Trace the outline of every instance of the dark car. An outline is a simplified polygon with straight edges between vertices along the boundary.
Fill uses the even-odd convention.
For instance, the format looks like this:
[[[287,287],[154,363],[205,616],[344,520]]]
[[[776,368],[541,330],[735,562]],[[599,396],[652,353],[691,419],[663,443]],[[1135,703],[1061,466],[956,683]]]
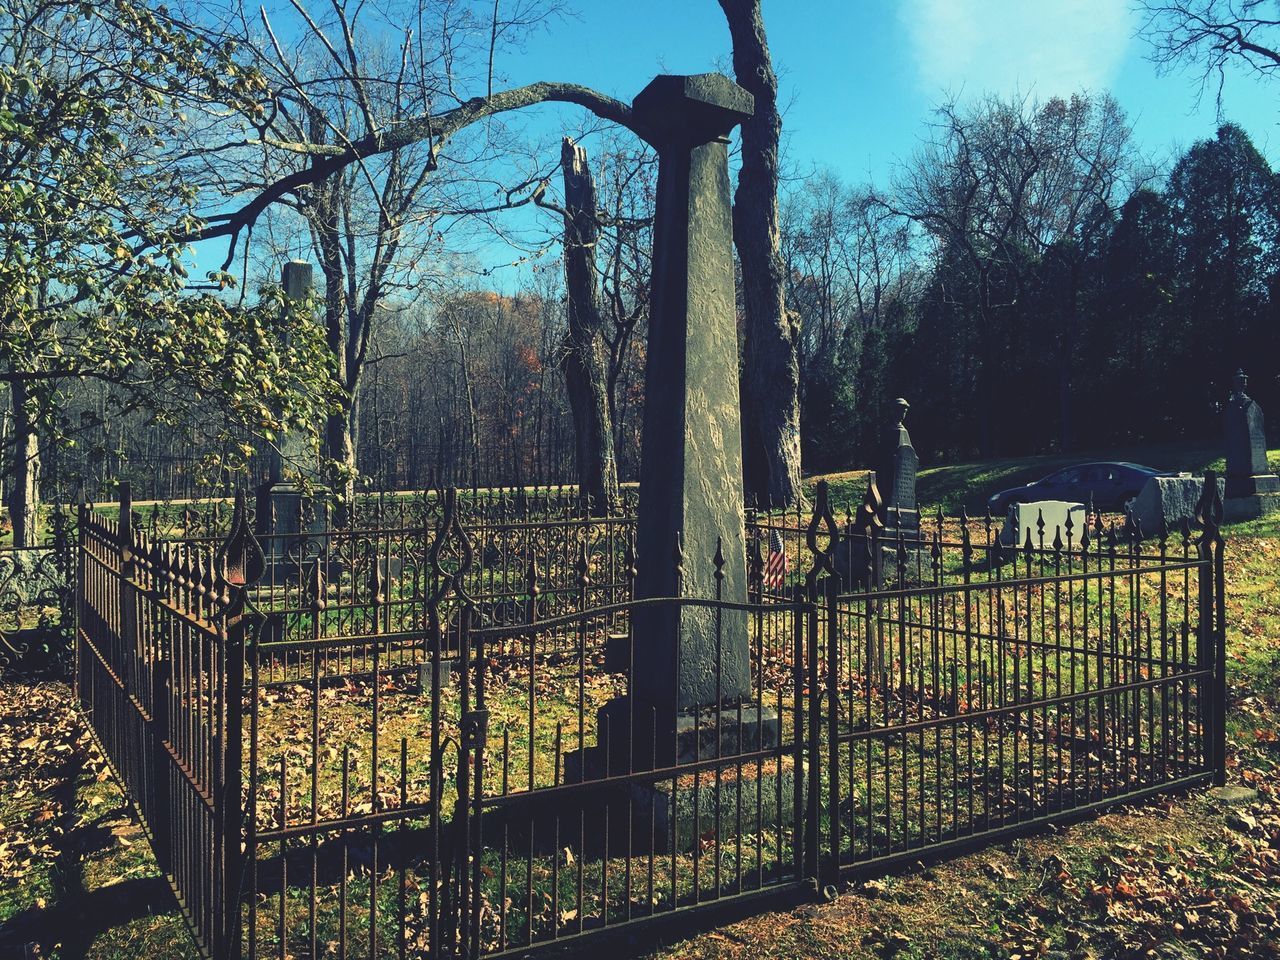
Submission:
[[[1041,479],[1022,486],[1001,491],[989,497],[988,504],[993,515],[1005,514],[1012,503],[1048,500],[1061,500],[1088,504],[1092,502],[1097,509],[1103,511],[1121,511],[1128,501],[1135,497],[1152,477],[1173,475],[1146,466],[1124,462],[1094,462],[1063,468]]]

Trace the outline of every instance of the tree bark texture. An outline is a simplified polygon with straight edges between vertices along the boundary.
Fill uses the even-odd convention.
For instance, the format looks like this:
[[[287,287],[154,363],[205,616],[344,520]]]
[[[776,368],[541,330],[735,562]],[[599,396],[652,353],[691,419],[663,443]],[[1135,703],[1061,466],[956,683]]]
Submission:
[[[610,407],[595,257],[599,232],[596,216],[596,191],[585,151],[566,136],[561,147],[565,203],[565,261],[568,321],[561,363],[575,427],[575,450],[580,493],[590,501],[593,514],[605,516],[619,494]]]
[[[39,483],[40,462],[38,436],[29,405],[27,383],[16,381],[10,384],[10,392],[13,421],[13,457],[12,482],[7,505],[13,530],[13,545],[19,547],[37,546],[38,538]]]
[[[741,125],[742,157],[734,201],[734,237],[741,269],[744,313],[743,426],[744,469],[747,494],[763,507],[782,507],[801,500],[799,410],[798,325],[785,306],[784,267],[780,252],[778,177],[781,119],[777,104],[777,79],[772,64],[759,0],[719,0],[730,30],[736,82],[755,96],[755,114]]]

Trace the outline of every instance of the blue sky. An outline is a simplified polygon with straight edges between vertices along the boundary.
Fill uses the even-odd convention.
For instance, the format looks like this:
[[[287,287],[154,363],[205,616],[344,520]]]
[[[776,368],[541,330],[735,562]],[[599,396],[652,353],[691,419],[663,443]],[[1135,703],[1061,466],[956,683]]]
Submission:
[[[1166,165],[1195,140],[1212,136],[1218,122],[1217,87],[1202,94],[1198,74],[1190,70],[1163,76],[1147,59],[1148,47],[1136,34],[1142,19],[1129,0],[764,0],[765,18],[786,109],[783,126],[789,171],[800,178],[818,166],[830,167],[847,180],[889,183],[897,166],[908,160],[927,132],[933,108],[951,94],[1024,93],[1040,98],[1082,90],[1110,89],[1129,114],[1141,149],[1152,159]],[[717,0],[575,0],[575,13],[548,26],[498,63],[501,79],[511,85],[546,79],[580,82],[628,101],[656,72],[690,73],[729,68],[729,38]],[[1242,124],[1274,166],[1280,157],[1276,90],[1243,74],[1229,74],[1222,95],[1222,117]],[[562,132],[574,132],[584,122],[582,110],[544,106],[529,119],[530,130],[551,147]],[[485,265],[509,263],[516,252],[490,240],[475,250]],[[526,211],[509,215],[513,228],[555,229],[545,213]],[[505,290],[520,281],[523,270],[501,270],[483,282]]]
[[[1213,133],[1217,121],[1214,89],[1198,101],[1199,76],[1185,72],[1163,77],[1146,59],[1147,44],[1135,34],[1142,21],[1128,0],[901,0],[891,3],[856,0],[764,0],[766,24],[781,82],[790,157],[796,165],[825,164],[853,179],[884,179],[910,155],[925,133],[932,108],[950,94],[1029,93],[1042,98],[1084,89],[1111,89],[1132,117],[1140,143],[1160,160]],[[586,83],[628,100],[654,72],[699,72],[728,64],[729,40],[716,0],[596,0],[580,4],[575,18],[559,22],[530,40],[523,55],[508,57],[503,66],[513,83],[551,77]],[[1223,91],[1224,117],[1240,122],[1273,161],[1278,147],[1276,92],[1242,75],[1230,75]]]

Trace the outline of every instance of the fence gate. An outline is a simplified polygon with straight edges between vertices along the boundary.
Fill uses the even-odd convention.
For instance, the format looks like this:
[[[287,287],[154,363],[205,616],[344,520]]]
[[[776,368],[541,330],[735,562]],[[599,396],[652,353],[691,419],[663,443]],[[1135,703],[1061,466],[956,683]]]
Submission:
[[[462,765],[459,774],[461,834],[468,838],[470,870],[462,900],[466,957],[515,954],[643,923],[676,925],[721,906],[810,890],[816,799],[810,785],[809,728],[817,690],[805,665],[813,608],[803,601],[768,605],[669,599],[607,605],[541,621],[534,590],[530,616],[523,625],[464,628]],[[734,611],[748,627],[756,666],[749,695],[733,705],[683,716],[674,726],[662,723],[657,711],[631,702],[628,678],[637,653],[631,615],[642,606],[698,607],[718,624]],[[774,669],[764,668],[765,648],[785,654]]]
[[[1152,544],[1097,518],[1091,528],[1040,529],[1020,544],[1006,545],[989,522],[942,521],[922,534],[890,536],[872,524],[847,541],[868,575],[858,584],[829,579],[823,598],[826,851],[834,872],[866,873],[1010,836],[1171,789],[1223,781],[1225,741],[1225,635],[1219,501],[1211,479],[1201,504],[1198,530],[1162,531]]]

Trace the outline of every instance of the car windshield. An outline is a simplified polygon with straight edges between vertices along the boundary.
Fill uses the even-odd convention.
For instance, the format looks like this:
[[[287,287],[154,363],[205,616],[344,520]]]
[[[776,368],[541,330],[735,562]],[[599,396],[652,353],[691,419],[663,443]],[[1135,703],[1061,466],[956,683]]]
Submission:
[[[1078,468],[1069,468],[1057,472],[1045,478],[1042,482],[1056,484],[1072,484],[1080,482],[1081,476],[1081,470]]]

